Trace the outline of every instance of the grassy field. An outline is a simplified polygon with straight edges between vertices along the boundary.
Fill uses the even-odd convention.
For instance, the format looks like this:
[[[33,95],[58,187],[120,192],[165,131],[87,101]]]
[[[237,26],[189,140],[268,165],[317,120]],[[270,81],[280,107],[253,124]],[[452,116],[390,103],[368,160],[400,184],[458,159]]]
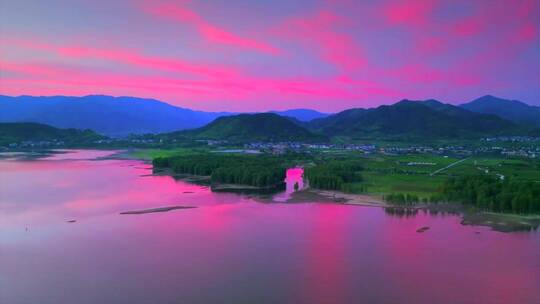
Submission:
[[[453,176],[487,174],[496,177],[500,177],[531,181],[540,182],[540,160],[524,159],[511,159],[498,157],[478,156],[471,157],[453,166],[448,166],[459,161],[463,158],[424,154],[404,155],[387,155],[377,154],[367,155],[356,152],[340,150],[335,152],[331,151],[317,155],[313,157],[323,159],[327,157],[342,157],[361,160],[364,169],[361,173],[364,181],[352,185],[350,192],[367,192],[368,194],[379,195],[398,193],[417,195],[420,199],[428,198],[437,192],[438,187],[443,184],[445,180]],[[186,155],[211,151],[207,148],[176,148],[174,149],[143,149],[130,152],[131,157],[148,160],[158,157],[163,157],[175,155]]]
[[[172,149],[138,149],[128,152],[129,156],[137,159],[146,160],[151,160],[158,157],[166,157],[176,155],[187,155],[206,151],[206,149],[180,148],[176,148]]]
[[[437,188],[447,179],[453,176],[488,174],[500,178],[510,178],[529,181],[540,182],[540,164],[539,160],[521,159],[512,159],[493,157],[471,157],[450,167],[446,167],[460,160],[459,158],[448,157],[436,155],[402,155],[398,156],[380,155],[361,157],[365,169],[362,173],[365,181],[353,185],[351,191],[356,192],[365,191],[370,194],[379,195],[394,193],[400,193],[417,195],[420,199],[429,197],[437,192]],[[444,169],[433,175],[436,170]]]
[[[458,160],[441,156],[423,155],[404,155],[400,156],[376,155],[362,158],[364,169],[362,173],[364,181],[352,186],[352,191],[359,190],[364,190],[373,195],[383,195],[393,193],[405,193],[417,195],[421,198],[429,198],[444,181],[447,177],[436,175],[431,177],[431,174],[437,170],[445,167]]]
[[[447,175],[463,175],[486,174],[501,178],[502,175],[505,178],[510,178],[527,181],[540,182],[540,163],[538,160],[524,159],[511,159],[490,157],[472,157],[466,161],[443,172]]]

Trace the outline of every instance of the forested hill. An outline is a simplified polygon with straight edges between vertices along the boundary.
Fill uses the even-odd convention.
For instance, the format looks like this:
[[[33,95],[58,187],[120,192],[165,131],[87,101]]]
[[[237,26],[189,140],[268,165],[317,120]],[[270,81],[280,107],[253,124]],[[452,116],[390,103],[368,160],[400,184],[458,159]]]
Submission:
[[[14,97],[0,95],[0,122],[32,122],[45,124],[60,128],[90,129],[109,136],[123,136],[131,134],[139,134],[172,132],[181,130],[199,128],[209,123],[218,117],[239,114],[230,112],[208,112],[179,107],[159,100],[133,97],[116,97],[104,95],[91,95],[79,97],[73,96],[20,96]],[[326,116],[327,114],[309,109],[293,109],[282,111],[274,111],[281,116],[292,117],[301,121],[307,121],[312,119]]]
[[[42,124],[34,123],[0,123],[0,145],[6,145],[28,141],[60,141],[67,144],[84,143],[90,143],[97,140],[106,138],[90,130],[66,129],[61,129]]]
[[[177,135],[186,136],[191,138],[224,140],[244,142],[249,141],[281,142],[286,141],[312,141],[323,140],[326,138],[313,133],[293,122],[289,119],[272,113],[260,113],[258,114],[242,114],[234,116],[221,117],[201,128],[179,132],[172,133],[172,135]]]
[[[112,136],[123,136],[131,134],[159,133],[201,127],[218,117],[230,114],[222,112],[202,112],[174,106],[154,99],[150,99],[131,97],[117,97],[102,95],[92,95],[80,97],[62,96],[23,96],[13,97],[0,95],[0,122],[32,122],[45,124],[60,128],[90,129],[101,134]]]
[[[540,128],[540,107],[536,106],[532,106],[516,100],[511,100],[495,97],[490,95],[486,95],[465,104],[459,106],[473,112],[488,114],[493,114],[521,125],[527,125]]]
[[[441,103],[435,100],[419,101],[404,100],[389,106],[386,105],[371,109],[351,109],[323,118],[311,121],[307,125],[312,131],[319,132],[329,136],[347,136],[353,138],[379,137],[419,138],[423,139],[444,138],[461,138],[491,135],[512,135],[526,132],[515,124],[494,115],[476,113],[451,105]]]

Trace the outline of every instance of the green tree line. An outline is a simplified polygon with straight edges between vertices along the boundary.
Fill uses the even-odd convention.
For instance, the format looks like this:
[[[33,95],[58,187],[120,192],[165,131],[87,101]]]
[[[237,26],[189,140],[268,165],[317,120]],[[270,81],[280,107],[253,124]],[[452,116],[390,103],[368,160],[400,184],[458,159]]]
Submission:
[[[447,180],[442,186],[440,191],[444,199],[450,202],[463,202],[461,203],[472,205],[481,210],[497,212],[504,212],[521,214],[540,213],[540,183],[536,182],[515,180],[510,179],[504,180],[485,175],[479,176],[466,176]]]
[[[411,206],[416,204],[420,202],[420,198],[416,195],[410,194],[396,193],[393,193],[385,195],[384,194],[383,199],[387,202],[388,202],[392,204],[404,206]]]
[[[284,183],[286,168],[278,158],[269,156],[237,155],[208,153],[206,154],[201,154],[167,157],[158,157],[153,160],[153,164],[155,168],[171,168],[175,173],[205,176],[211,176],[211,182],[249,185],[259,187],[270,187]]]
[[[311,167],[306,168],[304,173],[308,180],[310,187],[321,189],[346,191],[351,188],[351,184],[355,182],[361,182],[363,179],[359,171],[363,170],[361,162],[353,160],[331,160],[321,163]]]

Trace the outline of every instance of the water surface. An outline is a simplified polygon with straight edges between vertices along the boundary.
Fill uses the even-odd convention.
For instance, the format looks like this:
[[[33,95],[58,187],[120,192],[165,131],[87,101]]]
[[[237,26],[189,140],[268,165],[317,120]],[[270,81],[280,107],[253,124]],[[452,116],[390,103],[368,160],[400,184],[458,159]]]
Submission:
[[[140,161],[107,159],[108,151],[74,151],[37,160],[0,159],[0,303],[339,303],[540,303],[540,236],[539,232],[501,233],[482,227],[462,226],[458,216],[433,216],[422,213],[408,217],[394,216],[379,208],[319,203],[294,204],[280,203],[262,203],[238,194],[213,193],[206,187],[178,181],[166,176],[151,176],[151,166]],[[167,212],[120,216],[120,212],[177,205],[198,207]],[[289,188],[277,198],[286,197],[295,188]],[[430,226],[425,233],[416,233],[417,228]],[[299,172],[293,171],[288,178],[296,179]]]

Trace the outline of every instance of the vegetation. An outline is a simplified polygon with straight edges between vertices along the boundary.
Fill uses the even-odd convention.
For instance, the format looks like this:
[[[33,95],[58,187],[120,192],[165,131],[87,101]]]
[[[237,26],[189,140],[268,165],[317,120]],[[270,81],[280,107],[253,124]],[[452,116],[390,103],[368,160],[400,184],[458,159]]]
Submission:
[[[323,118],[313,120],[307,124],[310,130],[320,132],[332,137],[341,136],[352,138],[384,138],[415,139],[458,138],[477,138],[482,136],[502,134],[528,134],[527,130],[520,128],[513,123],[496,116],[472,112],[461,108],[433,100],[421,101],[414,101],[404,100],[389,106],[384,105],[373,109],[351,109]]]
[[[154,163],[156,167],[170,167],[177,173],[181,173],[211,176],[212,182],[221,183],[243,184],[262,187],[274,185],[283,181],[286,168],[300,164],[305,167],[305,175],[311,187],[319,189],[336,190],[351,193],[366,193],[383,197],[389,203],[402,206],[410,206],[420,203],[459,202],[486,211],[521,214],[530,213],[540,213],[538,198],[540,198],[540,161],[533,159],[517,159],[488,156],[476,156],[465,159],[449,156],[422,154],[392,155],[374,154],[368,155],[353,151],[331,150],[325,152],[293,153],[277,156],[210,153],[206,150],[197,148],[146,152],[155,157]]]
[[[311,187],[319,189],[332,190],[338,190],[350,192],[352,183],[363,181],[360,172],[363,168],[361,162],[354,160],[331,160],[305,169],[305,175],[307,178]]]
[[[260,187],[271,187],[279,185],[284,182],[286,169],[282,160],[276,157],[259,155],[260,156],[247,155],[207,153],[199,154],[165,157],[158,157],[153,160],[153,164],[155,168],[170,168],[176,173],[206,176],[210,176],[212,182],[219,183],[239,184]]]
[[[250,142],[257,141],[272,142],[295,141],[316,141],[327,140],[322,136],[316,135],[289,119],[272,113],[261,113],[257,114],[244,114],[233,116],[224,116],[201,128],[191,130],[172,133],[172,135],[185,136],[192,138],[235,141],[238,142]]]
[[[159,157],[167,157],[176,156],[197,154],[209,152],[206,147],[202,148],[189,148],[175,147],[177,148],[163,149],[137,149],[129,152],[129,156],[137,159],[146,160],[152,160]]]
[[[447,201],[454,201],[472,205],[480,210],[521,214],[540,213],[540,184],[535,182],[514,180],[513,179],[503,180],[491,176],[483,175],[465,176],[457,178],[452,178],[445,182],[441,189],[441,193]]]
[[[496,157],[471,157],[454,166],[448,167],[451,163],[456,163],[460,158],[424,154],[394,155],[381,155],[365,156],[352,152],[347,153],[328,155],[316,159],[317,166],[313,168],[306,168],[306,174],[312,186],[325,189],[335,189],[355,193],[365,193],[382,196],[385,201],[392,204],[403,206],[409,206],[421,203],[433,203],[449,201],[441,190],[450,178],[458,179],[462,177],[482,175],[499,183],[510,183],[514,185],[514,195],[521,191],[517,185],[532,185],[536,188],[540,183],[540,161],[532,159],[515,159]],[[349,183],[345,183],[345,187],[335,186],[337,178],[324,178],[324,176],[331,176],[332,170],[326,173],[321,172],[320,185],[315,180],[315,186],[310,176],[318,167],[323,168],[334,159],[339,157],[343,161],[353,161],[360,166],[362,179]],[[491,209],[482,207],[481,210],[490,210],[498,212],[518,212],[503,208]]]
[[[58,143],[62,142],[67,145],[72,144],[87,144],[100,139],[106,138],[90,130],[66,129],[60,129],[43,124],[33,123],[0,123],[0,145],[19,144],[17,143],[33,141],[38,142],[49,141],[52,145],[54,142]]]
[[[398,194],[390,194],[383,196],[383,199],[387,202],[398,205],[405,206],[411,206],[416,204],[420,202],[419,196],[410,194],[396,193]]]
[[[446,158],[442,156],[414,155],[404,155],[394,156],[386,155],[362,156],[346,156],[352,158],[352,157],[362,164],[363,168],[362,174],[363,180],[350,185],[351,191],[357,193],[361,192],[375,195],[384,196],[392,194],[399,194],[417,196],[420,201],[428,200],[437,190],[447,177],[440,175],[431,176],[432,172],[456,161],[454,158]]]

